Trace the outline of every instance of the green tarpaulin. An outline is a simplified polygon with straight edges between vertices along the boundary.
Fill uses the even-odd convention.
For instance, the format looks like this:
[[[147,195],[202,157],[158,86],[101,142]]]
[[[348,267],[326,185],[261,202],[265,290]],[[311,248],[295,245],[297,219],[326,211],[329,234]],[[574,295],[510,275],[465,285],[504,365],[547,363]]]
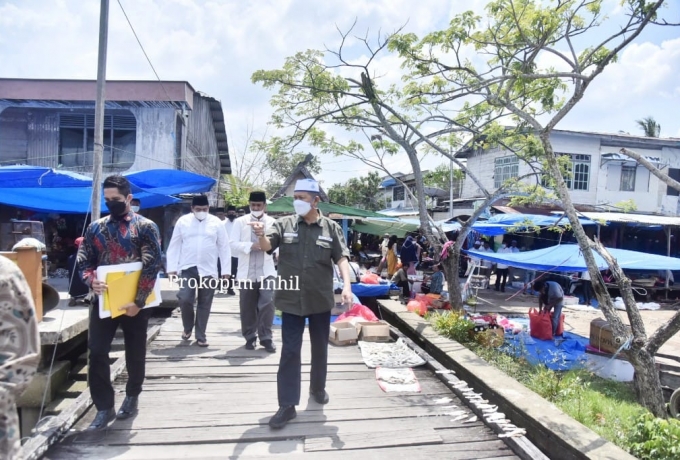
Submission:
[[[352,226],[355,231],[362,233],[383,236],[386,232],[391,235],[395,235],[399,238],[405,238],[407,234],[418,230],[419,226],[415,224],[398,221],[375,221],[373,220],[369,221],[365,220]]]
[[[320,202],[319,208],[323,214],[338,214],[349,217],[383,217],[385,216],[371,211],[369,211],[350,207],[332,203]],[[280,213],[294,213],[293,201],[293,197],[280,197],[267,206],[267,211],[271,213],[279,212]]]

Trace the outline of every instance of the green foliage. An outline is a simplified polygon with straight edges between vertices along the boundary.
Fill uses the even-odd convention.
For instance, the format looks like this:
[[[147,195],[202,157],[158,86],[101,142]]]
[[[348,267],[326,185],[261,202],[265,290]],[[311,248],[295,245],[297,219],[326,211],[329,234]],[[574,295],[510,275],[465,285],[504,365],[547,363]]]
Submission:
[[[267,190],[270,194],[275,193],[295,169],[299,163],[304,162],[310,154],[302,152],[289,152],[286,147],[287,141],[281,137],[274,136],[266,140],[260,140],[254,141],[251,150],[265,152],[265,160],[260,167],[268,169],[271,173],[271,177],[267,186]],[[306,165],[307,169],[313,174],[318,174],[321,170],[321,164],[317,157],[311,156]]]
[[[227,204],[239,207],[248,206],[250,192],[257,188],[248,182],[233,175],[227,175],[223,178],[226,178],[229,184],[229,190],[224,192],[224,199]]]
[[[660,133],[661,127],[659,123],[655,121],[653,117],[649,116],[639,120],[636,120],[636,124],[640,127],[646,137],[656,137],[656,138],[660,137]]]
[[[339,204],[367,210],[376,211],[386,207],[385,200],[380,198],[380,188],[381,178],[377,172],[371,171],[366,176],[358,178],[351,178],[344,184],[334,184],[328,191],[329,201]]]
[[[668,421],[656,419],[637,403],[634,391],[630,384],[603,379],[584,369],[576,369],[565,372],[553,371],[542,365],[534,367],[521,357],[517,358],[472,339],[468,334],[470,324],[466,324],[456,312],[449,314],[434,314],[429,318],[436,330],[444,336],[464,344],[487,362],[515,379],[606,439],[637,456],[649,459],[669,459],[678,456],[671,449],[678,444],[678,420]],[[653,448],[655,453],[649,454]]]
[[[635,200],[631,199],[623,201],[622,201],[615,204],[615,206],[621,210],[621,212],[627,213],[636,211],[637,210],[637,206]]]
[[[469,343],[473,340],[469,333],[474,327],[474,323],[464,317],[464,313],[452,310],[442,313],[436,313],[430,316],[430,319],[433,324],[435,329],[441,334],[460,343]]]
[[[451,182],[451,171],[449,165],[442,164],[438,166],[433,170],[426,173],[423,177],[423,179],[425,186],[434,187],[448,191],[450,187],[454,187],[454,191],[459,185],[460,181],[464,180],[465,176],[464,172],[458,168],[453,168],[453,185]]]
[[[656,418],[650,414],[644,414],[637,419],[634,428],[631,433],[630,440],[631,447],[630,452],[641,460],[658,460],[675,459],[680,458],[680,420],[674,419],[664,419]]]
[[[564,179],[570,182],[573,168],[569,158],[555,153],[550,143],[550,132],[582,98],[592,82],[643,29],[649,16],[655,16],[660,3],[643,0],[623,0],[626,20],[604,27],[603,0],[490,0],[482,17],[470,11],[454,16],[446,28],[433,31],[420,38],[410,33],[398,33],[376,41],[358,37],[358,44],[364,47],[365,57],[357,60],[351,31],[342,32],[342,48],[325,52],[313,50],[304,51],[286,59],[282,69],[256,71],[252,81],[274,91],[272,124],[286,133],[276,147],[290,155],[306,144],[322,154],[345,155],[367,161],[367,157],[379,157],[373,164],[382,170],[391,163],[391,157],[405,153],[414,170],[425,154],[450,152],[454,146],[464,146],[472,151],[497,147],[517,157],[532,169],[533,174],[506,181],[501,192],[517,192],[525,203],[549,200],[554,189],[563,203],[570,204],[569,193]],[[400,83],[384,86],[374,63],[386,52],[394,53],[401,62],[402,78]],[[477,178],[478,171],[471,171],[458,162],[465,173],[487,198],[495,194]],[[548,380],[543,382],[550,398],[559,399],[562,382],[551,385]],[[457,321],[440,319],[441,325],[462,340]],[[584,232],[575,232],[582,245],[586,244]],[[346,200],[349,191],[337,193]],[[463,228],[463,236],[473,221]],[[334,137],[338,129],[346,132]],[[352,48],[352,57],[344,53]]]

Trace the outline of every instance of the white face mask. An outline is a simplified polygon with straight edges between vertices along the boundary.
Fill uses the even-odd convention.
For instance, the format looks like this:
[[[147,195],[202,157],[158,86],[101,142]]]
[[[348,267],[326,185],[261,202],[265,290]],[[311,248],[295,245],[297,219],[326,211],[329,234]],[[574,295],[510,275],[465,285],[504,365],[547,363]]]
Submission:
[[[264,212],[263,210],[259,210],[257,211],[250,209],[250,214],[255,217],[258,218],[262,216]]]
[[[138,206],[131,206],[131,211],[136,213],[139,212],[140,207]]]
[[[301,200],[294,200],[294,203],[293,203],[295,211],[299,216],[304,216],[308,214],[311,210],[312,209],[311,204],[305,201]]]
[[[201,221],[207,218],[208,214],[209,213],[204,211],[200,211],[198,212],[194,212],[195,217],[199,220]]]

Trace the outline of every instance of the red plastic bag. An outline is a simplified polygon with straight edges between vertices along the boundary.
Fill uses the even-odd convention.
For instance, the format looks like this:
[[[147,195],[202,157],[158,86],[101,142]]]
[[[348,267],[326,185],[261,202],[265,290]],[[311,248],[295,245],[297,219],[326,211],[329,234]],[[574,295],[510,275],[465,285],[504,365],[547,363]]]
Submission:
[[[418,314],[423,317],[427,312],[428,309],[426,305],[422,302],[418,300],[412,300],[408,302],[407,306],[407,310]]]
[[[433,299],[430,297],[428,297],[424,294],[420,293],[416,293],[415,298],[415,300],[420,302],[427,307],[429,306]]]
[[[351,317],[359,317],[367,321],[371,322],[379,320],[371,310],[367,307],[363,305],[359,304],[354,304],[351,309],[344,313],[339,316],[336,320],[336,322]]]
[[[563,334],[564,330],[564,324],[565,316],[562,312],[557,328],[556,333],[557,336],[561,336]],[[554,312],[550,312],[551,324],[554,317]]]
[[[362,284],[373,284],[375,285],[380,284],[380,278],[378,275],[370,273],[366,273],[368,274],[363,275],[360,280]]]
[[[530,336],[537,339],[544,340],[550,340],[553,338],[552,331],[552,324],[550,315],[537,310],[532,307],[529,312],[530,326]]]

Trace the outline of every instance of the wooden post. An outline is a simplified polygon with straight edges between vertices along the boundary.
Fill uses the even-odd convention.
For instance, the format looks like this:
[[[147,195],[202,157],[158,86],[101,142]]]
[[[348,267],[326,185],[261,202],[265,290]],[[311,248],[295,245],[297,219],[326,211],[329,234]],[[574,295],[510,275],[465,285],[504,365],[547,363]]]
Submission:
[[[43,315],[42,276],[42,252],[35,250],[35,248],[17,248],[17,252],[2,252],[1,255],[15,262],[18,266],[26,279],[30,289],[33,300],[36,313],[36,321],[41,322]]]

